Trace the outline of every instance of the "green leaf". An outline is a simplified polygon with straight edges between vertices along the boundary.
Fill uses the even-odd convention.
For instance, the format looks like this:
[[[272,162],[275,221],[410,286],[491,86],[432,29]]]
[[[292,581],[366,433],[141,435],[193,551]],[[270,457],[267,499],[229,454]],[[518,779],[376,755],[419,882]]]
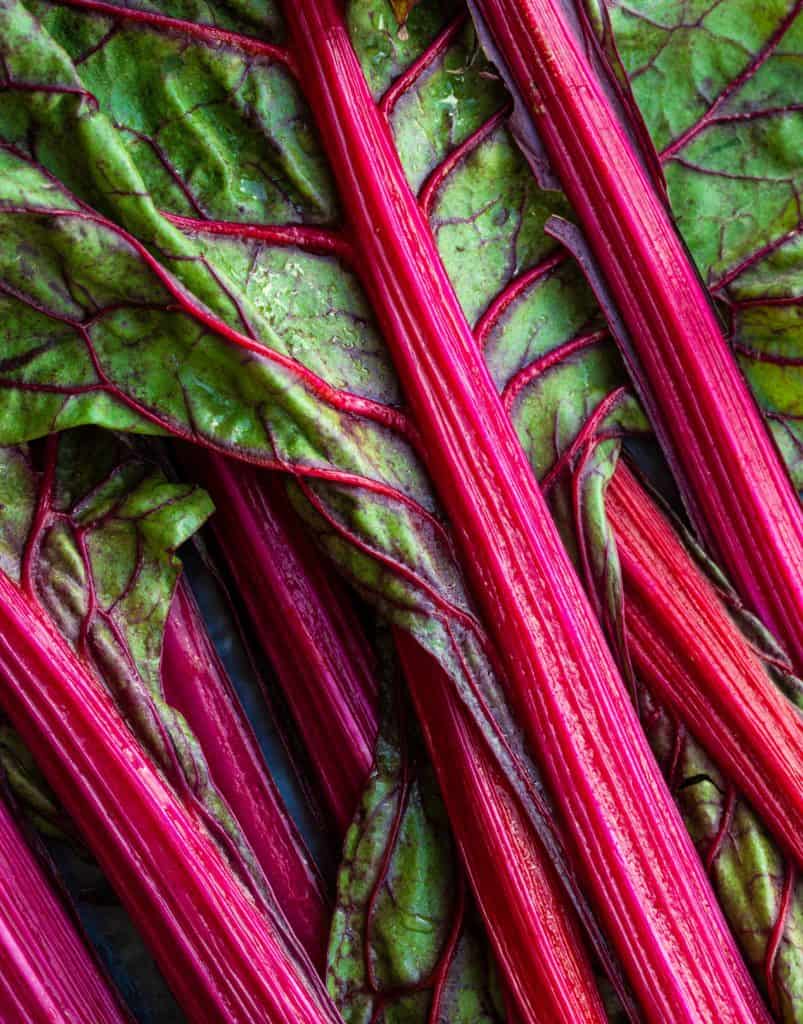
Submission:
[[[197,531],[213,510],[209,497],[196,486],[169,482],[158,467],[144,459],[126,439],[88,427],[54,436],[30,449],[19,447],[0,448],[0,533],[3,570],[31,591],[58,628],[109,689],[129,723],[174,785],[191,793],[209,819],[225,831],[259,886],[262,878],[240,829],[212,782],[203,753],[182,716],[163,700],[159,663],[166,620],[181,565],[174,551]],[[0,757],[18,796],[48,833],[72,833],[14,734],[3,728]]]
[[[0,760],[3,776],[28,820],[45,837],[78,843],[73,827],[29,752],[18,735],[8,723],[0,722]]]
[[[530,769],[513,766],[530,763],[486,656],[486,644],[452,553],[452,544],[399,408],[399,387],[368,304],[332,221],[337,202],[322,182],[319,203],[296,201],[290,215],[282,197],[302,191],[300,181],[323,181],[321,155],[297,89],[279,61],[218,44],[182,23],[169,33],[146,21],[124,16],[114,26],[94,12],[43,5],[35,22],[26,6],[8,0],[2,42],[16,41],[13,59],[27,73],[52,66],[43,91],[10,88],[0,112],[0,136],[6,140],[0,195],[0,214],[7,243],[0,250],[4,333],[0,363],[3,440],[17,442],[86,422],[127,431],[183,436],[295,474],[297,499],[326,551],[388,617],[414,631],[445,665],[477,712],[468,666],[497,712],[490,739],[525,793]],[[182,133],[158,131],[160,166],[168,166],[179,191],[161,190],[142,148],[131,144],[129,127],[142,131],[139,111],[151,93],[161,94],[167,52],[195,68],[181,88],[181,111],[221,118],[237,138],[259,126],[264,152],[292,152],[295,158],[265,174],[262,207],[241,206],[235,222],[225,196],[205,194],[194,222],[168,220],[187,215]],[[206,100],[223,74],[265,91],[278,74],[292,113],[274,134],[269,121],[230,91],[225,104]],[[477,92],[487,81],[472,36],[463,37],[448,66],[458,95]],[[443,23],[444,13],[425,3],[416,8],[392,61],[412,52],[424,33]],[[114,43],[114,64],[127,69],[128,105],[113,107],[113,78],[102,73],[109,43]],[[277,245],[270,219],[289,216],[300,229],[295,246]],[[392,11],[386,6],[362,9],[362,17],[387,27]],[[146,42],[158,51],[159,61],[141,59]],[[458,124],[467,133],[477,121],[477,111]],[[65,166],[65,132],[70,132],[72,152]]]
[[[772,978],[771,999],[778,1018],[784,1021],[798,1021],[801,996],[800,940],[803,933],[803,884],[797,880],[794,867],[785,860],[753,811],[737,794],[699,747],[666,713],[647,703],[644,720],[650,723],[649,735],[654,750],[666,769],[685,821],[703,859],[720,902],[734,930],[745,957],[758,978]]]
[[[203,30],[213,24],[263,45],[284,40],[274,4],[176,1],[158,7],[177,22],[169,30],[121,5],[115,19],[80,6],[2,0],[0,34],[9,85],[0,99],[0,440],[13,444],[87,422],[124,431],[182,436],[294,474],[293,499],[327,552],[386,617],[410,629],[441,660],[522,793],[530,772],[452,551],[452,542],[407,430],[399,386],[339,224],[339,204],[304,100],[285,64],[267,51],[222,43]],[[505,92],[478,50],[459,3],[419,2],[400,28],[388,0],[352,0],[347,13],[353,38],[376,99],[407,71],[407,87],[387,110],[411,187],[427,191],[432,224],[443,259],[539,478],[578,461],[577,437],[647,430],[612,345],[605,340],[595,302],[578,269],[542,231],[549,215],[571,215],[561,194],[538,189],[502,122]],[[737,0],[679,5],[668,0],[608,4],[625,67],[663,158],[672,204],[696,260],[724,311],[732,338],[793,473],[802,481],[799,328],[801,281],[799,118],[795,95],[801,19],[783,29],[793,0],[758,6]],[[582,466],[580,501],[593,567],[614,616],[618,586],[601,496],[616,455],[611,443]],[[556,477],[551,494],[566,540],[575,543],[574,503],[565,481]],[[0,533],[0,560],[27,526],[11,517]],[[476,704],[478,691],[496,711],[490,723]],[[790,930],[781,941],[786,956],[799,946]],[[425,66],[419,60],[436,37],[442,42]],[[803,1020],[799,1010],[785,1009],[785,1021]],[[298,228],[291,245],[279,229]],[[507,760],[500,736],[515,750]]]
[[[347,1024],[366,1024],[380,1016],[388,1024],[414,1024],[435,1019],[444,1024],[491,1024],[505,1019],[487,941],[470,902],[435,779],[422,742],[410,720],[410,709],[388,708],[376,747],[375,762],[360,806],[346,837],[338,881],[338,894],[331,935],[327,975],[328,987]]]
[[[722,308],[734,347],[799,489],[803,484],[801,473],[801,304],[803,296],[803,212],[801,208],[803,119],[798,84],[803,67],[803,20],[795,0],[777,0],[758,6],[736,0],[680,6],[669,3],[643,0],[635,4],[610,4],[617,42],[635,94],[661,156],[673,209],[681,231]]]

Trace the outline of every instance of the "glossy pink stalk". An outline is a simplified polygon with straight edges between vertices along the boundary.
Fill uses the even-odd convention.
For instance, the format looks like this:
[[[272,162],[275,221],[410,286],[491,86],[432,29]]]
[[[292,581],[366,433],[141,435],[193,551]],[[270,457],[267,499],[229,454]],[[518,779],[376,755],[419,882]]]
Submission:
[[[627,636],[636,671],[649,689],[683,721],[733,783],[741,789],[792,857],[803,865],[803,719],[779,691],[725,609],[715,590],[692,560],[675,532],[623,463],[619,464],[606,494],[606,508],[615,536],[623,576]]]
[[[370,649],[355,621],[350,606],[305,533],[284,492],[283,479],[201,450],[182,450],[182,460],[197,481],[208,490],[217,508],[212,522],[220,541],[220,548],[246,606],[257,637],[270,660],[303,741],[311,756],[319,787],[339,832],[344,835],[360,800],[373,761],[378,693]]]
[[[0,572],[0,704],[24,740],[145,938],[170,986],[189,1018],[214,1024],[336,1024],[341,1020],[299,947],[297,959],[285,937],[288,927],[268,918],[233,876],[196,815],[177,798],[139,746],[109,697],[34,602]]]
[[[295,934],[319,970],[324,966],[330,913],[321,880],[264,763],[258,744],[228,677],[211,642],[192,593],[186,583],[180,582],[172,602],[165,632],[161,668],[165,699],[182,713],[201,746],[215,784],[237,820]]]
[[[396,630],[396,644],[436,772],[458,846],[508,990],[515,1003],[521,1024],[603,1024],[607,1021],[576,917],[552,866],[509,785],[437,662],[408,635]]]
[[[601,1023],[605,1021],[573,909],[499,770],[460,712],[459,700],[445,682],[439,669],[409,637],[397,630],[396,640],[412,691],[423,714],[433,760],[440,773],[449,771],[447,801],[468,873],[484,915],[508,988],[520,1007],[520,1024],[539,1024],[543,1021]],[[282,591],[282,604],[291,604],[295,592],[304,592],[304,601],[295,605],[294,613],[304,626],[304,636],[325,642],[333,633],[340,638],[338,650],[365,650],[368,645],[359,623],[348,614],[348,598],[333,586],[329,573],[321,573],[321,556],[310,547],[308,538],[294,527],[283,501],[276,501],[265,475],[226,462],[216,474],[205,473],[223,513],[220,533],[227,538],[227,554],[234,572],[256,581],[272,579],[274,602],[278,587],[288,585],[275,575],[274,565],[295,566],[292,588]],[[325,720],[338,721],[356,699],[363,710],[350,729],[365,730],[360,743],[335,748],[336,757],[350,764],[350,773],[367,778],[362,749],[373,749],[378,728],[375,682],[367,665],[357,674],[347,669],[330,675],[319,689],[314,711]],[[269,525],[272,545],[232,543],[245,526],[245,536],[259,537],[259,525],[278,507],[285,529],[282,537]],[[296,673],[313,675],[320,658],[309,642],[295,650]],[[256,520],[230,519],[226,510],[240,509],[243,499]],[[243,494],[234,497],[231,490],[242,478]],[[327,757],[326,751],[310,750],[314,761]],[[303,663],[308,654],[315,654],[311,666]],[[258,503],[248,500],[257,486]],[[349,692],[356,685],[362,692]]]
[[[803,668],[803,516],[797,497],[747,385],[727,345],[709,299],[666,208],[592,66],[588,41],[579,37],[569,0],[470,0],[484,22],[542,140],[626,328],[627,339],[619,338],[625,359],[659,437],[671,461],[698,530],[747,603],[784,644],[800,672]]]
[[[0,976],[0,1018],[4,1024],[75,1024],[86,1021],[95,1024],[130,1024],[131,1019],[122,1007],[72,919],[54,890],[46,873],[32,852],[4,801],[0,800]]]
[[[430,473],[453,523],[467,571],[505,665],[511,692],[585,872],[585,881],[647,1016],[651,1021],[730,1024],[767,1020],[767,1015],[741,961],[630,704],[629,698],[452,289],[428,226],[410,190],[386,124],[372,100],[336,0],[294,0],[284,5],[294,55],[346,208],[362,274],[406,392]]]

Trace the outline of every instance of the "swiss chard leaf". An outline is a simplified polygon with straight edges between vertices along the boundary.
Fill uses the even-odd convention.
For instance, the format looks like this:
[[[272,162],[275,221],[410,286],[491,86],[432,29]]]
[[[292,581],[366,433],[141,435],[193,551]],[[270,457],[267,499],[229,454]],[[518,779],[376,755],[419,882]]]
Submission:
[[[6,168],[2,209],[6,244],[0,266],[4,294],[3,403],[5,439],[15,442],[80,422],[187,436],[297,474],[296,498],[328,551],[388,616],[409,628],[441,659],[524,792],[530,787],[529,769],[485,655],[485,646],[433,498],[415,456],[395,381],[355,275],[346,270],[352,252],[335,225],[338,209],[303,104],[289,80],[283,52],[212,32],[198,12],[166,8],[171,25],[140,9],[77,1],[65,6],[6,4],[9,86],[0,113]],[[407,93],[386,104],[413,185],[423,184],[442,254],[487,351],[494,378],[509,400],[539,473],[546,474],[590,420],[616,431],[644,425],[638,409],[620,388],[625,378],[599,338],[594,302],[576,270],[541,233],[549,214],[566,211],[559,197],[538,192],[510,147],[496,114],[504,101],[469,32],[442,22],[442,7],[418,5],[400,34],[383,3],[353,3],[350,17],[376,94],[407,67]],[[445,33],[424,62],[413,63],[438,28]],[[220,24],[233,32],[251,30],[227,11]],[[199,139],[225,139],[198,160]],[[159,61],[141,59],[157,48]]]
[[[436,1020],[449,1024],[490,1023],[506,1019],[487,942],[470,901],[434,776],[421,742],[409,720],[410,710],[389,709],[377,744],[374,765],[359,809],[347,834],[338,881],[338,903],[333,922],[328,967],[328,987],[348,1024],[360,1024],[379,1019],[391,1024],[405,1024]]]
[[[27,6],[7,5],[3,43],[13,49],[19,79],[37,69],[43,89],[8,88],[0,121],[6,171],[0,208],[9,244],[0,258],[6,331],[1,364],[5,441],[16,441],[87,422],[130,431],[177,434],[295,474],[297,497],[324,547],[386,615],[414,630],[451,672],[524,795],[532,791],[531,767],[486,655],[486,643],[453,556],[452,543],[411,443],[395,377],[356,276],[348,270],[350,251],[342,236],[320,223],[333,218],[336,204],[324,181],[316,188],[327,200],[293,207],[294,232],[262,223],[289,210],[276,204],[323,165],[301,101],[276,51],[251,53],[244,44],[223,45],[182,20],[172,32],[121,7],[117,23],[84,6],[43,5],[34,21]],[[226,199],[210,189],[200,217],[177,225],[154,206],[152,191],[172,219],[188,215],[185,196],[158,186],[140,149],[132,147],[125,123],[142,124],[136,104],[162,85],[163,66],[137,58],[144,38],[163,53],[181,112],[200,111],[238,136],[258,122],[265,148],[298,155],[262,180],[260,209],[242,203],[235,212],[240,221],[226,225],[214,218],[233,215]],[[250,81],[261,96],[273,75],[281,75],[294,113],[280,124],[292,134],[293,144],[274,137],[257,107],[240,103],[236,91],[216,104],[204,99],[223,66],[232,82]],[[181,132],[161,138],[161,154],[172,169],[180,164]],[[417,6],[407,25],[408,39],[415,39],[416,24],[433,25],[433,12]],[[76,126],[69,172],[60,163],[62,132]],[[116,109],[119,76],[107,67],[127,67],[129,102]],[[482,76],[485,65],[469,63],[466,73]]]
[[[803,25],[800,2],[780,0],[748,12],[734,0],[719,4],[701,3],[686,7],[644,1],[634,4],[609,4],[616,41],[639,104],[661,157],[672,206],[680,228],[702,273],[722,308],[731,341],[797,484],[800,488],[800,321],[803,290],[803,214],[801,210],[803,114],[796,84],[800,76]]]
[[[800,1020],[801,977],[800,940],[803,927],[803,891],[795,866],[783,857],[755,814],[680,725],[642,694],[645,705],[645,719],[654,751],[661,760],[688,827],[706,865],[721,904],[737,936],[744,955],[765,986],[778,1019],[794,1023]]]
[[[615,634],[622,635],[621,590],[615,544],[604,511],[605,485],[615,467],[620,435],[645,433],[647,422],[629,392],[617,358],[594,316],[594,305],[576,271],[561,253],[545,251],[507,271],[507,302],[499,302],[497,286],[481,290],[482,275],[475,275],[467,309],[479,318],[479,330],[494,377],[505,395],[536,472],[545,483],[568,543],[577,550],[575,527],[581,530],[600,607]],[[757,975],[770,991],[772,1002],[784,1020],[798,1020],[800,894],[786,883],[788,869],[777,847],[742,800],[738,800],[739,818],[746,826],[730,828],[709,865],[721,902]],[[670,194],[693,251],[716,295],[731,308],[733,329],[740,332],[756,310],[754,324],[778,316],[797,318],[803,267],[794,257],[798,232],[795,220],[772,219],[759,199],[761,181],[742,181],[742,237],[714,231],[712,237],[724,235],[721,248],[706,249],[698,215],[705,188],[666,167]],[[774,71],[784,84],[770,88],[764,100],[754,93],[744,116],[728,117],[720,127],[737,136],[752,121],[774,120],[788,127],[798,112],[768,98],[795,78],[788,70],[795,57],[786,48],[800,20],[790,27],[789,4],[773,18],[758,13],[738,30],[753,35],[753,50],[748,59],[743,52],[735,76],[752,60],[784,65]],[[650,85],[643,84],[644,114],[654,131],[656,120],[650,111],[680,95],[674,87],[685,74],[667,57],[645,48],[644,40],[656,39],[648,27],[652,4],[614,6],[614,25],[630,24],[623,46],[624,59],[633,68],[636,48]],[[482,245],[485,265],[502,264],[509,251],[508,241],[480,231],[486,208],[477,200],[464,210],[454,235],[441,231],[437,237],[446,263],[455,273],[472,245]],[[500,147],[512,145],[500,129],[464,155],[433,202],[433,221],[461,197],[461,179],[471,181],[472,165],[513,159],[497,155]],[[724,795],[712,806],[720,809],[701,827],[699,788],[678,789],[681,810],[704,856],[723,814]],[[743,309],[733,287],[762,266],[765,293],[753,291],[755,302]],[[708,45],[708,34],[695,13],[681,12],[689,26],[674,35],[679,54],[689,55],[680,38],[697,35],[700,45]],[[560,197],[534,190],[533,213],[545,220],[551,212],[562,213]],[[767,158],[770,169],[783,160],[799,175],[799,157],[782,138]],[[509,200],[497,210],[497,221],[518,224],[525,220],[511,190]],[[773,367],[780,384],[793,399],[798,392],[793,361],[790,368]],[[688,762],[710,764],[694,739],[684,738]],[[790,435],[771,407],[770,420],[782,445]],[[748,136],[732,146],[771,146],[766,137]],[[772,259],[776,250],[784,250],[786,274],[776,274]],[[750,907],[750,886],[759,876],[766,887]],[[777,343],[794,344],[794,335],[776,330]],[[772,282],[784,290],[780,303],[772,298]],[[715,134],[716,118],[696,131]],[[656,87],[655,74],[670,75],[670,83]],[[752,77],[749,73],[733,92],[734,100]],[[794,449],[787,446],[792,473],[796,466]],[[679,776],[679,783],[694,776],[691,769]],[[722,187],[732,187],[726,172]],[[731,36],[735,17],[726,23]],[[755,367],[748,371],[755,386]]]
[[[160,677],[160,662],[165,622],[181,567],[173,551],[198,529],[213,509],[209,497],[195,486],[172,483],[123,439],[106,432],[84,429],[52,437],[30,450],[12,447],[0,449],[0,503],[3,509],[1,555],[3,570],[30,590],[71,645],[103,679],[129,723],[180,793],[197,802],[223,840],[224,847],[262,888],[262,876],[234,818],[212,782],[203,753],[182,716],[163,699]],[[4,745],[16,768],[12,777],[38,819],[58,827],[58,811],[25,767],[25,759],[12,738]]]

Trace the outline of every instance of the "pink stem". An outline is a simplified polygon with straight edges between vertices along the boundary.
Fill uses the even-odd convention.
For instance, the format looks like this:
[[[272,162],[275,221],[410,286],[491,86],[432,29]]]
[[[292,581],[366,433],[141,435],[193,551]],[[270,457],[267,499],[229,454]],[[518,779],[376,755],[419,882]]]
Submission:
[[[598,330],[580,334],[554,349],[535,359],[520,369],[505,385],[502,401],[507,411],[511,411],[516,400],[523,390],[538,377],[554,366],[558,365],[579,351],[583,351],[608,337],[607,330]]]
[[[215,784],[239,823],[248,842],[294,932],[319,970],[325,963],[330,911],[320,878],[265,765],[255,737],[227,675],[210,640],[194,598],[188,586],[181,581],[173,599],[165,632],[161,668],[164,698],[184,716],[203,751]]]
[[[377,728],[376,712],[377,688],[370,648],[343,595],[306,536],[283,492],[283,479],[201,450],[182,449],[182,461],[211,495],[217,510],[212,522],[220,541],[221,550],[249,613],[256,634],[271,663],[312,762],[319,785],[340,833],[344,835],[360,800],[371,767]]]
[[[454,834],[509,992],[515,1002],[521,1024],[602,1024],[607,1021],[576,916],[552,867],[508,783],[458,699],[438,663],[407,634],[395,630],[396,644],[443,794]]]
[[[420,706],[429,707],[426,690],[437,688],[430,699],[450,710],[439,715],[434,731],[441,745],[431,744],[433,758],[442,771],[448,765],[461,773],[454,804],[448,803],[456,828],[469,824],[476,833],[478,820],[489,825],[471,840],[465,828],[460,832],[463,855],[510,988],[522,1009],[521,1024],[536,1024],[542,1020],[602,1022],[595,985],[571,908],[518,806],[505,792],[505,780],[458,710],[460,701],[445,686],[436,666],[409,637],[398,631],[395,639]],[[304,599],[294,603],[294,615],[304,621],[306,644],[293,648],[295,679],[317,671],[321,655],[308,639],[329,650],[363,650],[366,642],[356,621],[344,615],[348,601],[332,587],[328,574],[320,573],[320,558],[310,550],[307,538],[291,526],[284,503],[276,501],[267,477],[228,463],[201,467],[200,477],[209,485],[223,513],[218,529],[227,539],[227,556],[235,577],[246,575],[260,586],[274,578],[276,563],[292,568],[295,593],[303,592]],[[378,728],[375,685],[368,666],[356,676],[351,665],[344,663],[340,672],[324,675],[314,707],[325,722],[337,723],[345,708],[359,698],[365,749],[372,749]],[[348,735],[326,746],[346,763],[355,757],[355,746]],[[260,539],[260,523],[267,522],[267,543],[231,543],[240,533]],[[353,770],[365,781],[368,765],[361,755]],[[287,528],[278,533],[271,523],[275,507]],[[256,513],[248,496],[256,486],[260,490]],[[499,902],[499,886],[503,884],[506,898]],[[291,685],[287,698],[298,697]],[[321,761],[321,754],[313,749],[314,760]],[[237,513],[244,502],[247,516]],[[544,1016],[546,1009],[555,1010],[551,1018]],[[328,639],[333,633],[339,638],[335,644]],[[583,1018],[571,1016],[582,1009]],[[259,620],[269,619],[264,609]],[[239,496],[231,490],[239,484]],[[304,662],[312,654],[312,665]],[[325,752],[322,767],[327,771]]]
[[[475,325],[474,334],[477,343],[482,349],[486,344],[489,336],[510,306],[537,282],[551,274],[554,270],[567,262],[568,254],[564,249],[560,249],[511,279],[508,283],[492,300]]]
[[[803,865],[803,719],[779,691],[725,609],[713,586],[709,584],[669,525],[623,463],[619,464],[606,494],[606,509],[613,529],[623,576],[627,635],[636,670],[649,689],[683,721],[731,781],[743,791],[789,854]]]
[[[467,23],[467,12],[462,11],[446,26],[419,57],[403,71],[399,77],[395,79],[381,98],[378,105],[381,113],[386,119],[390,118],[397,103],[402,96],[411,89],[420,78],[449,47]]]
[[[458,303],[429,230],[407,182],[386,123],[373,103],[336,0],[297,0],[284,6],[300,73],[333,167],[363,265],[363,276],[410,403],[430,473],[455,528],[466,569],[506,667],[512,695],[585,871],[585,879],[643,1006],[651,1021],[732,1024],[767,1020],[766,1013],[729,934],[698,859],[645,740],[623,684]]]
[[[697,528],[748,604],[786,646],[799,671],[803,671],[803,521],[798,498],[747,385],[729,349],[709,299],[668,212],[592,65],[588,40],[580,38],[565,0],[470,0],[487,27],[558,174],[627,331],[617,339],[657,433],[673,465]]]
[[[488,138],[506,121],[510,113],[509,107],[505,107],[494,114],[446,156],[444,160],[436,166],[426,179],[418,195],[418,201],[424,217],[429,220],[432,215],[434,205],[440,190],[458,165]]]
[[[0,702],[82,834],[149,945],[172,990],[190,1019],[215,1024],[338,1024],[340,1018],[301,952],[294,947],[287,926],[278,918],[268,919],[234,878],[195,813],[179,800],[145,755],[120,716],[111,699],[37,606],[4,574],[0,572]]]
[[[4,801],[0,800],[0,919],[0,1016],[5,1024],[71,1024],[82,1020],[96,1024],[128,1024],[130,1020],[78,931],[73,920],[54,891],[50,880],[30,849]]]

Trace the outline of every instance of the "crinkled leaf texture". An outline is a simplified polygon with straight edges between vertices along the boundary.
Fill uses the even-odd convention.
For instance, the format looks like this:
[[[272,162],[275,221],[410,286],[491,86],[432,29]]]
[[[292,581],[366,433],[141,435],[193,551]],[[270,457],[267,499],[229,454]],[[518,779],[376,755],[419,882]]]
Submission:
[[[165,622],[181,567],[173,551],[199,528],[213,509],[208,496],[196,486],[169,482],[158,468],[141,457],[126,439],[90,427],[67,432],[31,446],[0,448],[0,568],[29,588],[68,641],[104,681],[127,720],[180,794],[198,802],[228,855],[263,889],[263,877],[237,824],[211,780],[204,755],[181,714],[164,701],[160,678],[160,662]],[[11,738],[5,748],[14,755],[16,787],[40,822],[43,818],[50,830],[61,825],[60,814],[36,775],[29,772],[25,757]]]
[[[145,7],[77,0],[56,4],[5,1],[0,8],[7,86],[0,102],[2,248],[0,252],[2,438],[12,444],[87,421],[121,430],[180,435],[296,474],[293,497],[327,551],[388,618],[412,630],[445,666],[522,794],[538,791],[486,654],[486,644],[452,554],[452,544],[413,448],[396,381],[353,267],[351,246],[337,230],[338,205],[305,108],[286,68],[280,21],[272,6],[160,4],[158,17]],[[408,177],[428,211],[445,263],[539,476],[552,488],[559,513],[571,509],[559,470],[574,466],[588,439],[647,429],[601,330],[595,303],[578,270],[542,231],[549,215],[569,213],[559,195],[540,192],[504,130],[505,97],[456,4],[419,3],[400,32],[388,3],[356,0],[349,7],[351,26],[368,79],[392,125]],[[711,284],[729,297],[742,260],[752,274],[760,246],[711,265]],[[606,568],[612,616],[616,609],[615,565],[604,523],[589,519],[597,534],[591,557]],[[606,472],[589,473],[583,501],[599,513]],[[737,23],[755,21],[762,40],[774,38],[771,17],[740,12]],[[703,199],[692,190],[686,198],[692,223]],[[784,421],[782,439],[791,454],[797,437]],[[795,304],[771,303],[780,316]],[[740,331],[753,320],[739,314]]]
[[[550,492],[568,544],[576,548],[575,522],[579,520],[592,575],[599,589],[600,610],[614,631],[621,630],[621,589],[614,541],[604,513],[605,486],[615,466],[620,437],[643,435],[648,429],[643,415],[626,389],[619,361],[605,337],[588,290],[574,266],[543,237],[541,229],[549,214],[567,214],[560,197],[537,189],[503,129],[490,116],[435,189],[430,189],[431,214],[443,257],[458,287],[466,312],[476,320],[495,379],[505,395],[536,470]],[[800,1020],[800,895],[789,881],[789,868],[751,810],[738,801],[740,827],[734,828],[725,797],[704,772],[685,771],[677,779],[679,801],[693,835],[708,863],[723,906],[758,977],[767,985],[783,1020]],[[707,236],[697,223],[696,212],[710,196],[698,179],[695,189],[666,170],[670,192],[683,227],[699,231],[695,254],[722,303],[733,302],[732,282],[741,281],[750,267],[764,265],[764,284],[772,281],[771,238],[783,246],[794,240],[799,210],[784,206],[779,220],[761,223],[765,210],[757,201],[762,182],[743,181],[742,248],[721,246],[719,263],[706,263],[701,245]],[[795,37],[800,21],[789,18],[793,5],[783,5],[772,13],[753,11],[736,16],[731,4],[723,25],[753,35],[753,47],[733,73],[767,63],[773,70],[767,92],[779,94],[795,82]],[[789,173],[788,195],[796,194],[800,147],[797,109],[753,94],[746,115],[722,121],[730,133],[744,132],[747,122],[775,121],[780,137],[760,135],[768,166],[784,165]],[[458,21],[451,42],[399,102],[422,109],[453,68],[470,59],[473,46],[460,47]],[[422,184],[437,164],[423,129],[399,115],[398,135],[412,182]],[[765,303],[785,317],[789,306],[797,318],[803,265],[788,258],[788,292],[782,303]],[[374,54],[383,48],[382,24],[374,23],[375,34],[360,37],[365,54]],[[649,4],[614,8],[614,16],[646,22]],[[688,805],[703,800],[710,813],[708,834],[703,834]],[[668,102],[675,93],[654,84],[644,92],[649,105]],[[708,39],[696,12],[684,14],[692,40]],[[711,764],[690,736],[683,740],[691,760]],[[785,377],[785,386],[795,395],[794,368]],[[634,48],[643,36],[636,27],[628,39]],[[786,134],[797,130],[798,145],[790,148]],[[464,94],[455,111],[471,109]],[[749,72],[733,92],[748,88]],[[651,54],[640,52],[645,67],[651,67]],[[762,880],[761,892],[754,888],[757,868]],[[529,225],[536,245],[527,251]],[[757,146],[755,134],[739,144]],[[732,321],[745,327],[743,311]]]
[[[803,282],[803,213],[801,209],[803,117],[798,87],[803,59],[803,20],[799,1],[778,0],[754,9],[733,3],[699,3],[690,8],[643,1],[635,4],[610,4],[616,40],[636,97],[660,153],[672,205],[681,230],[703,274],[720,303],[733,346],[763,408],[795,480],[800,488],[801,407],[800,347]]]
[[[432,492],[412,447],[394,373],[350,263],[350,247],[334,229],[338,208],[302,102],[284,66],[282,53],[226,24],[227,37],[201,20],[162,23],[136,9],[87,4],[27,6],[12,2],[1,9],[9,84],[0,104],[3,169],[0,208],[6,245],[0,258],[4,331],[0,369],[3,441],[18,441],[87,422],[122,430],[179,435],[295,474],[294,496],[326,550],[388,617],[414,631],[450,672],[524,796],[538,791],[520,738],[486,654],[486,637],[477,622]],[[412,40],[416,24],[437,28],[438,16],[428,5],[415,8],[404,34]],[[454,67],[456,82],[488,73],[481,60]],[[485,112],[471,100],[460,138]],[[457,98],[446,84],[447,108]],[[180,14],[167,5],[160,18]]]
[[[794,416],[788,418],[762,385],[767,372],[792,403],[800,393],[794,351],[803,277],[799,243],[800,113],[792,95],[799,58],[800,4],[747,11],[733,4],[699,5],[692,10],[669,3],[610,4],[621,49],[649,127],[661,149],[671,200],[686,238],[730,325],[733,346],[744,356],[752,345],[766,348],[761,331],[771,323],[772,342],[792,355],[774,362],[757,353],[743,363],[794,476],[799,470]],[[475,273],[468,308],[476,314],[491,369],[506,398],[535,469],[550,494],[568,544],[576,549],[579,535],[601,613],[621,637],[621,586],[614,540],[605,514],[604,491],[615,466],[621,437],[644,435],[647,424],[631,395],[586,288],[564,254],[554,250],[517,264],[507,275],[505,301]],[[675,784],[679,802],[742,947],[783,1020],[801,1021],[800,895],[792,870],[746,804],[725,784],[691,737],[684,734]],[[453,212],[474,166],[514,159],[508,138],[499,129],[467,151],[431,205],[444,259],[456,275],[475,245],[482,246],[484,268],[507,257],[511,249],[481,223],[493,209],[480,200],[463,207],[457,225]],[[526,213],[542,204],[563,215],[560,197],[535,191],[532,202],[517,206],[513,194],[494,211],[497,224],[526,225]],[[684,113],[678,98],[693,92],[693,106],[709,96],[709,107]],[[661,136],[660,116],[671,109],[676,120],[675,134]],[[751,172],[732,174],[727,165],[730,150],[738,163],[753,161]],[[683,154],[692,143],[698,145],[699,166],[685,166]],[[661,745],[651,727],[657,751],[669,769],[664,732]]]

